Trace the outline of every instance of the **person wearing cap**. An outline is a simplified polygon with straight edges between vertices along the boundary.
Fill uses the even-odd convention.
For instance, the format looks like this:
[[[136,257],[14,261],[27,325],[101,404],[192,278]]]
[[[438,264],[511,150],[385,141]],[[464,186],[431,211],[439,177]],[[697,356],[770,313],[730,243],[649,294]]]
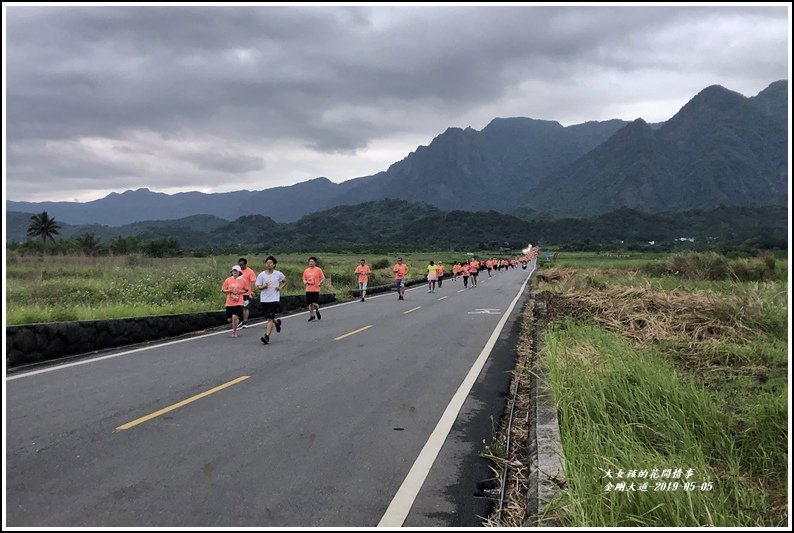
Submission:
[[[250,310],[253,303],[253,289],[255,285],[257,276],[253,269],[247,267],[247,259],[243,257],[237,260],[241,270],[242,278],[249,282],[249,289],[247,293],[243,295],[243,319],[239,326],[239,327],[244,329],[248,327],[247,323],[249,319]]]
[[[238,335],[237,330],[239,322],[243,317],[243,295],[249,291],[248,282],[242,278],[242,272],[239,265],[234,265],[231,270],[231,276],[226,279],[223,284],[221,290],[227,295],[225,304],[226,310],[227,321],[231,323],[232,330],[231,337],[236,338]]]
[[[360,292],[361,302],[365,302],[365,298],[368,280],[368,276],[371,272],[369,265],[366,265],[366,260],[362,258],[359,265],[355,268],[354,274],[358,276],[358,287]]]
[[[266,327],[264,336],[259,339],[265,344],[269,344],[273,328],[275,327],[277,333],[281,333],[281,320],[276,318],[276,314],[281,311],[280,300],[280,295],[282,290],[287,283],[285,275],[281,272],[275,269],[277,262],[276,258],[272,255],[267,257],[265,264],[265,270],[260,273],[256,279],[256,286],[261,289],[260,296],[260,300],[266,320]]]

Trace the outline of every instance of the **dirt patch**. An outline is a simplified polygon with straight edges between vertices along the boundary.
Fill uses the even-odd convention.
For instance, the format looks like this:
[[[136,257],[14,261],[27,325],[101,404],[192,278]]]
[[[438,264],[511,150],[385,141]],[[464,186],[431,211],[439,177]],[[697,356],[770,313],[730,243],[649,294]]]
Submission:
[[[546,301],[549,321],[558,320],[567,316],[594,321],[609,330],[631,339],[642,345],[679,339],[683,336],[694,342],[730,337],[747,341],[755,337],[755,332],[741,323],[730,311],[732,306],[730,299],[717,296],[692,293],[682,291],[659,292],[644,288],[609,287],[601,290],[573,288],[563,294],[545,290],[539,295]]]

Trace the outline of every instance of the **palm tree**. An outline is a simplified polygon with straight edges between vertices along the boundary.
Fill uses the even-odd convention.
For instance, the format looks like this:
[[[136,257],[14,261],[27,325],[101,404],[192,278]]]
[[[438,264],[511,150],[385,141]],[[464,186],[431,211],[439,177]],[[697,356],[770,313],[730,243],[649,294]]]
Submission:
[[[35,237],[40,236],[45,244],[48,238],[49,239],[54,242],[54,238],[53,235],[59,234],[60,225],[54,219],[49,217],[47,212],[45,211],[39,214],[31,216],[31,220],[26,234],[31,237]]]

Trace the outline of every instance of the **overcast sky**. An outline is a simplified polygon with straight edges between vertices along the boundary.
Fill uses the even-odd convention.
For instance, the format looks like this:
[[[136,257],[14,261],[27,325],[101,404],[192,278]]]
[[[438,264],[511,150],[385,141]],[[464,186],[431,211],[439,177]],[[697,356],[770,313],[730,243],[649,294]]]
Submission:
[[[493,118],[519,116],[558,121],[565,126],[595,120],[642,118],[651,123],[667,120],[702,89],[715,83],[750,97],[790,74],[790,10],[784,3],[762,7],[628,7],[446,6],[340,7],[323,6],[167,7],[24,6],[4,4],[4,186],[7,199],[34,201],[88,201],[143,186],[157,192],[259,190],[325,176],[336,183],[381,171],[451,127],[484,128]]]

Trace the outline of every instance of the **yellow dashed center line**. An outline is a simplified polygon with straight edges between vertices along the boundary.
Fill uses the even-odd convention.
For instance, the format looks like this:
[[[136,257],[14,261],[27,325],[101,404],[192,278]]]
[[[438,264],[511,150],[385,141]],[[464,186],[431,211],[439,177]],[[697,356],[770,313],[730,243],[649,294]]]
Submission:
[[[373,327],[372,325],[368,325],[368,326],[363,327],[348,333],[335,338],[334,340],[340,340],[347,337],[363,331]]]
[[[251,376],[241,376],[241,377],[194,396],[150,414],[127,423],[116,428],[116,430],[125,430],[166,413],[188,404],[199,399],[219,391],[249,378]]]

